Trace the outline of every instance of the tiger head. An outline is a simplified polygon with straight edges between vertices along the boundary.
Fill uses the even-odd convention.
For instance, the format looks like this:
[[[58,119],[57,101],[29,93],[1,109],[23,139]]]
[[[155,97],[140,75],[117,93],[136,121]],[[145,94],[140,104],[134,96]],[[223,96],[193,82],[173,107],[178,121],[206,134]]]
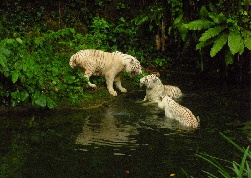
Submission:
[[[134,76],[135,74],[139,75],[142,74],[142,71],[140,63],[136,58],[130,55],[121,53],[122,52],[117,51],[115,52],[113,52],[117,55],[119,55],[120,59],[121,57],[124,62],[125,70],[125,71],[131,74],[131,76]]]
[[[132,76],[136,75],[134,74],[138,75],[142,74],[142,71],[140,63],[137,59],[131,56],[132,57],[130,62],[129,65],[126,66],[126,71],[132,74],[130,75]]]
[[[152,75],[147,75],[140,79],[140,87],[142,87],[144,85],[149,89],[153,88],[155,86],[159,83],[161,83],[160,78],[159,80],[158,74],[150,74]]]
[[[174,102],[174,101],[170,96],[166,95],[161,95],[163,96],[159,96],[157,101],[158,103],[158,107],[164,110],[165,107],[168,106],[169,106],[169,104]]]

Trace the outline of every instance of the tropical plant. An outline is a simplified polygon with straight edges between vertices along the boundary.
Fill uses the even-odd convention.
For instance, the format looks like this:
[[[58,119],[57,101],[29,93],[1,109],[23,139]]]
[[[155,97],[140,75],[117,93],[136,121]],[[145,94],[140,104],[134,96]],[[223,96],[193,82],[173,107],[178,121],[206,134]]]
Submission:
[[[219,13],[217,9],[211,4],[210,5],[212,11],[208,11],[204,5],[200,10],[201,19],[192,21],[187,24],[183,26],[189,30],[202,30],[206,29],[206,31],[200,36],[199,41],[200,41],[196,46],[197,51],[207,46],[212,45],[210,52],[210,56],[212,57],[216,56],[217,53],[222,50],[226,44],[229,48],[225,53],[225,58],[226,64],[233,64],[234,54],[242,55],[245,49],[251,50],[251,39],[250,22],[247,22],[246,19],[239,18],[241,12],[249,18],[251,14],[242,9],[236,14],[227,16],[222,12]]]
[[[251,178],[251,171],[250,167],[251,155],[250,147],[249,146],[245,149],[226,136],[224,134],[220,133],[224,138],[232,144],[243,153],[243,156],[240,163],[238,163],[234,161],[224,160],[210,155],[206,153],[203,153],[197,154],[197,156],[208,162],[216,168],[221,176],[225,178],[233,178],[231,177],[245,178],[243,177]],[[214,174],[207,171],[202,171],[208,175],[208,177],[217,177],[217,175],[214,175]],[[223,167],[221,162],[225,162],[232,166],[227,167]],[[248,140],[251,141],[251,139]]]

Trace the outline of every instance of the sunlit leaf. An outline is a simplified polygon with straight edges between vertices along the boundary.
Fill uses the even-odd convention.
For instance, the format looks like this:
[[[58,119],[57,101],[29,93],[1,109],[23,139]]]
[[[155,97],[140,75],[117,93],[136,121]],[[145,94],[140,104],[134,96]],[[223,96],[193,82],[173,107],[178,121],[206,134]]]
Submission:
[[[17,39],[15,40],[21,44],[24,42],[19,38],[15,38]]]

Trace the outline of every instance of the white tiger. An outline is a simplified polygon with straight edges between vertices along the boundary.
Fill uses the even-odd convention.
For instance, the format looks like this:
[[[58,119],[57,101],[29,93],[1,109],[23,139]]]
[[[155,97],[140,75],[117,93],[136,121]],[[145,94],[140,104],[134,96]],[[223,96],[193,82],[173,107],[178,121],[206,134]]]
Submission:
[[[158,103],[158,107],[164,110],[165,110],[165,115],[166,117],[175,119],[185,126],[189,127],[196,128],[199,126],[199,117],[196,118],[191,111],[187,108],[183,106],[182,106],[173,100],[173,99],[166,95],[167,96],[163,96],[159,97]]]
[[[121,92],[127,92],[126,88],[123,88],[121,84],[120,75],[123,71],[131,73],[131,75],[138,74],[142,74],[141,66],[139,61],[131,55],[125,54],[118,51],[110,53],[111,52],[106,52],[99,50],[89,49],[87,50],[81,50],[75,54],[70,57],[69,65],[73,68],[77,67],[82,69],[84,73],[84,77],[86,77],[88,81],[89,86],[94,88],[97,86],[91,83],[89,79],[92,75],[100,76],[104,76],[106,80],[107,88],[110,94],[117,97],[117,92],[113,88],[114,81],[116,86]]]
[[[150,74],[152,75],[147,75],[140,79],[140,86],[141,88],[144,84],[146,87],[146,94],[143,101],[148,101],[151,103],[156,103],[158,100],[160,96],[167,95],[175,99],[179,98],[182,96],[182,92],[181,91],[178,87],[170,85],[163,85],[161,81],[158,76],[160,75],[156,74]]]

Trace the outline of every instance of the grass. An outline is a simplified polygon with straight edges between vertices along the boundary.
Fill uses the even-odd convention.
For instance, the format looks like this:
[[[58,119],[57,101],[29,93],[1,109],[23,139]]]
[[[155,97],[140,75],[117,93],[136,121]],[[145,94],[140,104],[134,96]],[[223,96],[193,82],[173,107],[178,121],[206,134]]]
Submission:
[[[226,140],[232,144],[239,150],[243,153],[242,159],[241,159],[240,163],[231,160],[227,160],[215,157],[206,153],[200,153],[195,155],[206,161],[217,169],[218,174],[216,175],[210,172],[203,170],[204,173],[210,178],[218,178],[219,176],[225,178],[234,178],[232,177],[241,178],[251,178],[251,171],[250,167],[251,161],[251,153],[249,145],[246,149],[242,147],[226,136],[224,134],[220,133]],[[226,162],[229,166],[225,167],[222,166],[222,162]],[[193,176],[188,175],[183,169],[183,171],[186,176],[192,178]],[[251,139],[248,140],[251,141]]]

